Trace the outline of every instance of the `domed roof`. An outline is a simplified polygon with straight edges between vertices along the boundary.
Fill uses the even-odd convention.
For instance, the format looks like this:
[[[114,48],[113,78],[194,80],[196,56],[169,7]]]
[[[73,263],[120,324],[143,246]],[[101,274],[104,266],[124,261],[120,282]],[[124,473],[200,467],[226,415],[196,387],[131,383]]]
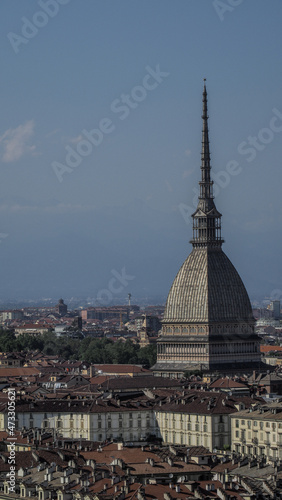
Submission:
[[[185,261],[179,271],[173,283],[168,296],[163,321],[166,322],[236,322],[249,321],[253,319],[251,304],[245,287],[238,273],[232,263],[221,249],[208,247],[200,248],[199,247],[194,249]]]

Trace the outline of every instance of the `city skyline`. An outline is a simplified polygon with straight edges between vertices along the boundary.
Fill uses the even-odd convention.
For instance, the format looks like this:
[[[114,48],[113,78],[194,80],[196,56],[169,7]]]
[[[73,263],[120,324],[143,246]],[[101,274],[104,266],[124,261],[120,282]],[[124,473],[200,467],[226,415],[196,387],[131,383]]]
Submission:
[[[143,297],[166,297],[174,276],[189,251],[192,234],[191,216],[197,201],[201,122],[200,118],[202,79],[207,78],[209,98],[212,177],[214,181],[217,208],[223,213],[222,230],[224,249],[241,275],[251,299],[282,297],[280,246],[281,242],[281,169],[280,165],[282,121],[280,46],[281,36],[280,27],[281,3],[276,1],[266,8],[264,1],[242,2],[234,8],[225,0],[226,9],[220,9],[217,2],[136,2],[85,2],[83,7],[76,2],[58,1],[51,3],[43,0],[36,2],[23,1],[4,4],[1,23],[2,59],[0,138],[1,171],[0,210],[0,256],[2,263],[1,299],[34,299],[38,297],[101,297],[101,306],[118,302],[130,292],[136,300]]]

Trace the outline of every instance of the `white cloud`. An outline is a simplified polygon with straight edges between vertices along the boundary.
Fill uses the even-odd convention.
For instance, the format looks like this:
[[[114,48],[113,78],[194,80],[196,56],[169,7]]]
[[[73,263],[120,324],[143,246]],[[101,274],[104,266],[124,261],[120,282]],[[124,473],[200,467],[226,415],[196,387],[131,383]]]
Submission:
[[[0,143],[4,148],[4,152],[2,155],[2,161],[7,162],[13,162],[21,158],[24,154],[29,153],[34,154],[36,148],[33,144],[31,147],[28,143],[30,139],[34,133],[34,125],[35,125],[33,120],[30,120],[22,125],[20,125],[14,129],[8,129],[0,138]]]

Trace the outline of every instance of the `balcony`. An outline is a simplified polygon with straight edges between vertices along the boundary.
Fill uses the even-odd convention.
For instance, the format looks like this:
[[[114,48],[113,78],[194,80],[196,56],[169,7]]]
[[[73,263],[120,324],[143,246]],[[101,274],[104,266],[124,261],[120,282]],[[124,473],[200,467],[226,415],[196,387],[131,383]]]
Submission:
[[[268,440],[264,440],[264,444],[270,446],[270,441]]]

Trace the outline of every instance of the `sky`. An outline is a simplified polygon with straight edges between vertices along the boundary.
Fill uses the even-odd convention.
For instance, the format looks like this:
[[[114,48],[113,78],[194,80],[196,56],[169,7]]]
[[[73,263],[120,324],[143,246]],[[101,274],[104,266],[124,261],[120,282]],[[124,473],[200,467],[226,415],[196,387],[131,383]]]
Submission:
[[[282,299],[281,239],[282,127],[281,0],[80,0],[2,0],[0,8],[1,63],[0,94],[0,226],[1,300],[71,299],[77,297],[95,305],[126,303],[129,292],[134,303],[163,303],[178,269],[191,251],[191,214],[196,207],[200,167],[202,94],[204,77],[207,85],[212,173],[215,184],[215,203],[222,215],[223,249],[238,270],[253,301],[266,298]]]

